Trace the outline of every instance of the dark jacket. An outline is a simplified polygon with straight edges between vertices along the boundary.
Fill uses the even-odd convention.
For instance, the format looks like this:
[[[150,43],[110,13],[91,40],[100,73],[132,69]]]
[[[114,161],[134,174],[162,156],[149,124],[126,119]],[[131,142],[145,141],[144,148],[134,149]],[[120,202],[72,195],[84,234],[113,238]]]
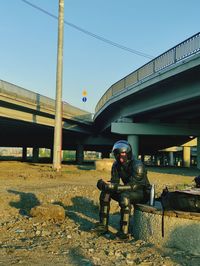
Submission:
[[[122,189],[123,190],[126,188],[132,191],[136,190],[141,189],[145,191],[149,189],[150,185],[149,181],[147,177],[147,172],[145,167],[143,163],[139,160],[132,159],[127,163],[124,165],[122,165],[116,161],[113,163],[111,173],[111,183],[118,184],[119,186],[121,180],[123,184]]]

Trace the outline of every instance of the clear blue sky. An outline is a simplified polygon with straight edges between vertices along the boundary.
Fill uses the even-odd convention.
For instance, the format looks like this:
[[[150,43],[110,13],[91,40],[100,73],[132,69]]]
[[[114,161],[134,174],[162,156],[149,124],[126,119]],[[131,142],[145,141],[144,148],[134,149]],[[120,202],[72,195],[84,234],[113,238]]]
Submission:
[[[122,45],[155,57],[196,33],[200,30],[200,18],[199,14],[200,6],[200,0],[65,0],[65,21],[72,23],[90,32]],[[58,24],[55,19],[31,7],[20,0],[0,0],[0,79],[10,82],[48,97],[55,98],[56,83],[57,37]],[[64,34],[63,87],[63,100],[75,106],[88,111],[93,112],[98,101],[105,91],[114,83],[149,61],[150,59],[119,49],[85,34],[65,24]],[[35,5],[57,16],[58,12],[58,0],[27,0]],[[82,93],[86,89],[88,102],[82,103]]]

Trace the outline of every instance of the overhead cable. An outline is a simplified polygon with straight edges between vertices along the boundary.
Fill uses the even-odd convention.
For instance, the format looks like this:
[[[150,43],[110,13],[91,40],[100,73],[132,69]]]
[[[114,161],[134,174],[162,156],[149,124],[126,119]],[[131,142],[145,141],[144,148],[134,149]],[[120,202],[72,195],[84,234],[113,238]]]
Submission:
[[[122,45],[110,40],[98,35],[91,32],[80,27],[65,20],[64,19],[64,23],[69,26],[75,29],[92,37],[102,41],[116,47],[132,53],[149,59],[153,59],[153,56],[147,54],[133,49]],[[40,7],[26,0],[21,0],[21,1],[34,8],[57,20],[58,20],[58,16],[55,15]]]

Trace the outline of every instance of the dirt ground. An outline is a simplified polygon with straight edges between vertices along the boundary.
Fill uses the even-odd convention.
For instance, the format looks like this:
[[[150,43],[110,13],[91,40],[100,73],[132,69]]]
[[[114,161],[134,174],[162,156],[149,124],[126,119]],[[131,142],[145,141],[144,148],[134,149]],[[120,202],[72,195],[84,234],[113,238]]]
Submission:
[[[41,164],[25,163],[14,161],[0,161],[0,265],[79,265],[83,266],[102,265],[108,266],[117,265],[164,265],[168,266],[175,265],[200,265],[200,257],[189,254],[183,251],[172,248],[157,248],[150,243],[139,240],[132,239],[127,242],[122,242],[118,241],[113,237],[119,226],[119,209],[117,203],[112,202],[110,221],[110,229],[112,233],[104,236],[99,236],[92,230],[98,220],[98,202],[99,192],[96,187],[96,183],[99,178],[109,179],[110,171],[105,171],[95,170],[94,163],[89,163],[79,166],[71,164],[64,164],[61,172],[57,173],[53,171],[50,164]],[[166,185],[171,187],[191,185],[195,176],[199,175],[199,171],[195,169],[173,168],[156,168],[148,167],[148,176],[150,181],[156,185],[156,192],[159,197],[159,194]],[[38,205],[47,203],[63,206],[65,213],[65,218],[62,222],[40,219],[30,216],[30,209]]]

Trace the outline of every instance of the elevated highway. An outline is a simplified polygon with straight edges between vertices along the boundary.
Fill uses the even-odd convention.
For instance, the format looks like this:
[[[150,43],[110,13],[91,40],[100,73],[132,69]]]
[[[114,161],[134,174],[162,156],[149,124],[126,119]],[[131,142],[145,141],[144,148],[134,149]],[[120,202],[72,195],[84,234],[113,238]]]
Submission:
[[[55,105],[55,101],[49,98],[1,80],[0,83],[0,128],[1,126],[0,135],[0,146],[23,147],[23,146],[32,147],[42,147],[51,148],[52,144],[54,123]],[[92,117],[90,113],[84,111],[74,107],[66,103],[63,103],[63,147],[73,148],[77,140],[86,135],[90,135],[92,130],[91,128],[92,124]]]
[[[38,157],[38,148],[46,148],[53,149],[54,128],[55,108],[55,100],[39,94],[2,80],[0,80],[0,147],[23,147],[25,153],[27,147],[32,147],[35,152],[35,157]],[[62,128],[62,150],[76,150],[78,159],[81,162],[83,158],[83,151],[87,150],[104,152],[108,153],[108,149],[110,149],[115,139],[112,137],[107,137],[100,134],[96,134],[93,125],[93,114],[90,113],[75,107],[63,101]]]
[[[200,32],[164,53],[132,73],[112,85],[104,94],[97,104],[94,119],[95,126],[97,130],[106,134],[118,134],[119,138],[127,138],[132,144],[135,154],[150,154],[155,153],[161,149],[176,145],[180,145],[192,138],[200,136],[200,44]]]
[[[22,147],[25,149],[30,146],[36,150],[39,148],[46,148],[53,149],[54,128],[55,108],[55,100],[33,92],[10,83],[2,80],[0,80],[0,147]],[[63,126],[62,135],[62,146],[63,150],[78,150],[79,157],[83,157],[83,150],[89,150],[104,151],[105,147],[112,145],[112,139],[94,135],[93,120],[92,114],[90,113],[75,107],[63,101],[63,118],[62,122]]]

